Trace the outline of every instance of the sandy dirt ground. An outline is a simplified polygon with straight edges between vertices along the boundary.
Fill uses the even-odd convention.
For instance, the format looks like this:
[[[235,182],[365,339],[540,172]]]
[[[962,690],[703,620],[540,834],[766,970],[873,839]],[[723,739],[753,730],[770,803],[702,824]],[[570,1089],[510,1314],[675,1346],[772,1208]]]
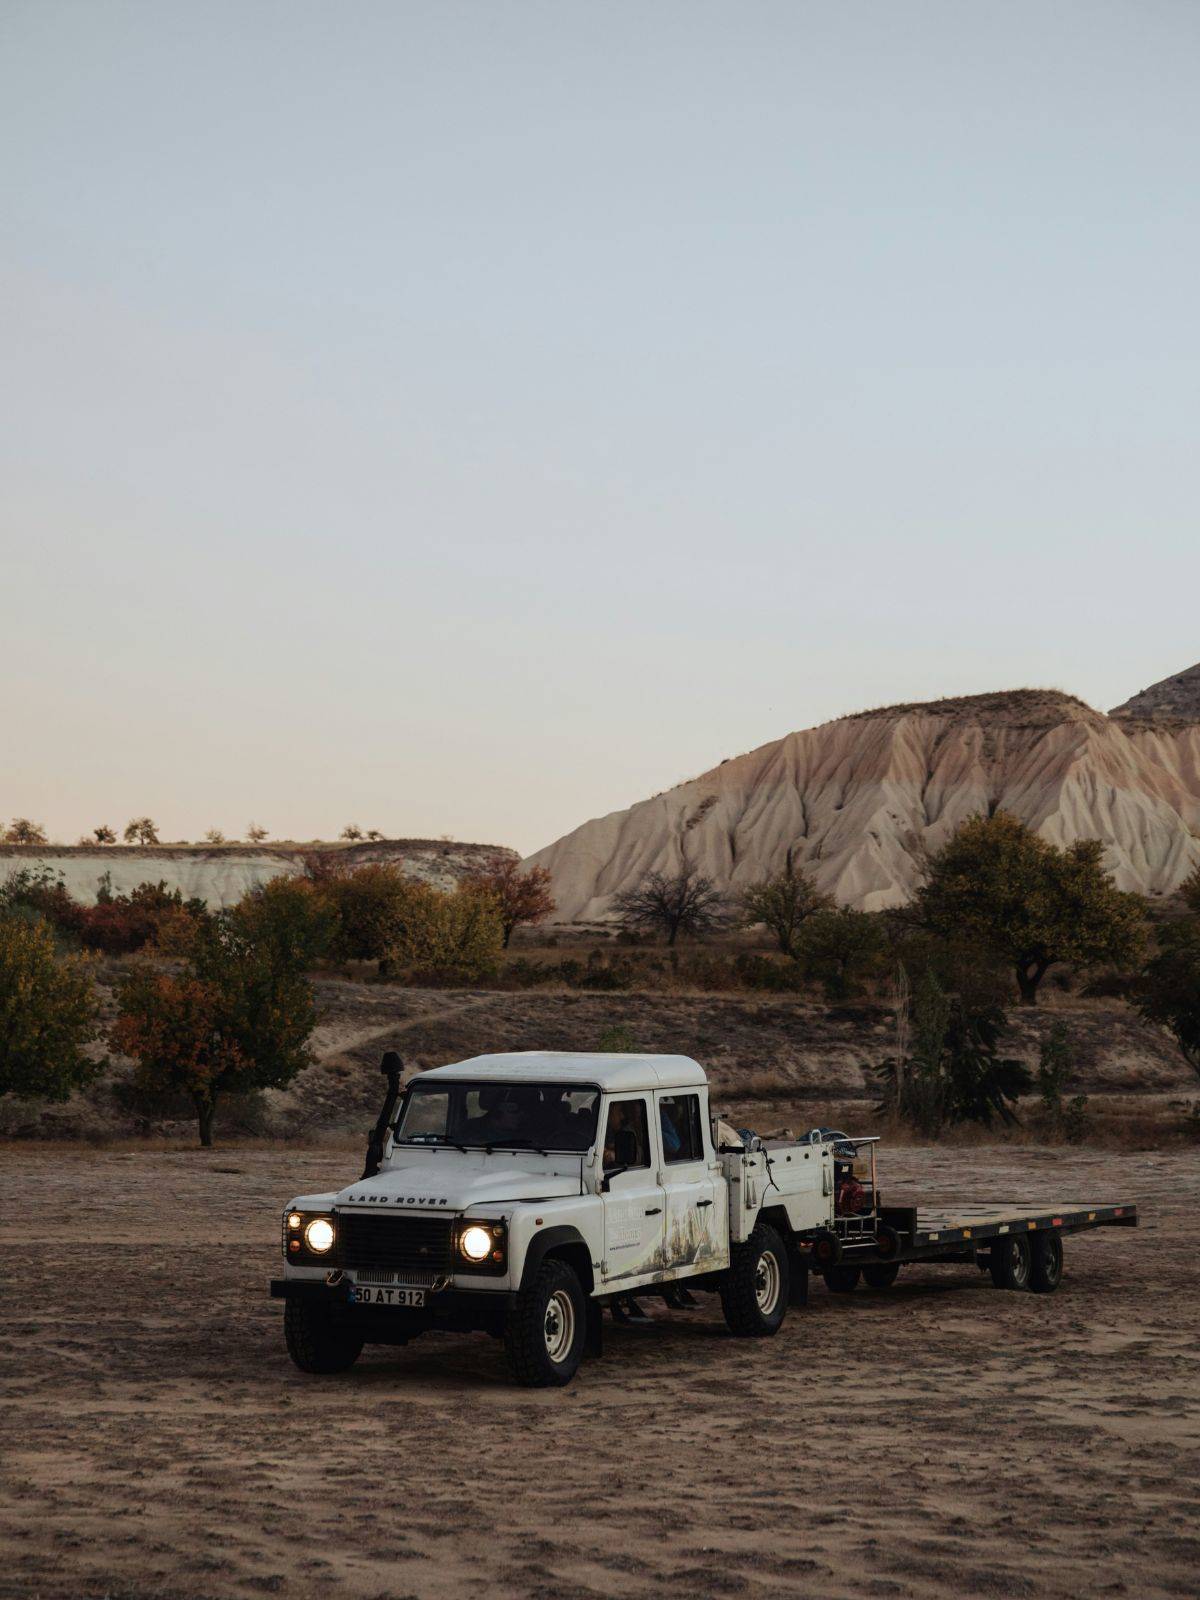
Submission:
[[[606,1329],[606,1352],[565,1391],[527,1392],[509,1386],[499,1346],[483,1336],[431,1336],[403,1350],[368,1350],[354,1371],[333,1380],[301,1376],[283,1353],[280,1305],[264,1296],[278,1263],[278,1210],[292,1192],[334,1186],[354,1171],[358,1153],[338,1150],[109,1151],[0,1147],[0,1393],[0,1597],[240,1597],[663,1596],[1183,1596],[1200,1587],[1200,1361],[1195,1229],[1200,1167],[1194,1155],[1020,1150],[897,1151],[881,1174],[891,1199],[973,1197],[1015,1201],[1136,1199],[1144,1225],[1068,1241],[1063,1289],[1052,1297],[997,1292],[973,1267],[907,1269],[893,1290],[832,1297],[820,1284],[772,1341],[738,1341],[727,1335],[712,1296],[697,1313],[658,1313],[649,1329]]]

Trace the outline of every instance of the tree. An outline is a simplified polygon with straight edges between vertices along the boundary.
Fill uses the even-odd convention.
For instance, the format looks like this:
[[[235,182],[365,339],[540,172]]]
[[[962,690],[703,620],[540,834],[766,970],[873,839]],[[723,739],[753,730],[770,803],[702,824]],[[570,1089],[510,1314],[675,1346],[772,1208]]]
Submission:
[[[247,826],[246,833],[247,840],[251,843],[257,844],[261,843],[268,838],[268,829],[252,822]]]
[[[799,932],[806,919],[819,912],[831,910],[835,903],[832,897],[819,891],[808,874],[794,870],[789,850],[784,871],[747,887],[740,896],[741,919],[744,926],[765,925],[774,937],[780,951],[790,957],[795,958]]]
[[[363,837],[363,830],[357,824],[349,824],[342,831],[340,835],[341,839],[353,842],[361,841]]]
[[[817,911],[805,919],[796,938],[795,957],[806,975],[821,980],[827,999],[841,1000],[858,990],[860,977],[876,960],[884,949],[885,941],[879,918],[871,914],[846,908]]]
[[[84,958],[58,959],[52,931],[40,918],[0,913],[0,1092],[60,1101],[95,1077],[98,1068],[83,1052],[96,1036],[97,1005],[90,973]]]
[[[1200,864],[1198,864],[1184,881],[1180,884],[1179,892],[1193,914],[1200,915]]]
[[[233,914],[238,926],[251,941],[269,947],[281,962],[306,970],[329,953],[337,937],[339,925],[336,908],[311,880],[281,875],[250,890],[235,907]]]
[[[385,836],[379,829],[369,829],[366,834],[366,839],[371,842],[381,842]]]
[[[498,908],[503,932],[503,947],[508,949],[513,931],[518,925],[540,923],[557,908],[551,892],[551,874],[546,868],[536,866],[522,874],[519,861],[507,859],[492,867],[471,875],[466,881],[481,891],[492,896]]]
[[[989,1126],[996,1115],[1007,1124],[1016,1121],[1014,1103],[1033,1080],[1020,1060],[999,1057],[999,1042],[1008,1024],[1003,1008],[992,1005],[973,1007],[943,990],[932,972],[926,971],[915,986],[908,1001],[907,1026],[900,1030],[906,1049],[881,1063],[877,1071],[885,1086],[881,1109],[904,1118],[926,1135],[936,1135],[946,1122],[977,1121]]]
[[[332,952],[338,959],[386,961],[399,941],[405,908],[410,902],[411,881],[392,863],[370,863],[352,871],[331,869],[319,862],[309,868],[315,872],[318,889],[336,914],[337,928]]]
[[[668,876],[656,871],[649,874],[635,887],[617,894],[611,903],[626,928],[643,928],[665,934],[668,946],[673,948],[680,933],[699,937],[720,927],[725,919],[724,899],[709,878],[698,873],[693,866],[685,862],[678,873]]]
[[[6,842],[21,845],[43,845],[48,842],[45,828],[27,818],[18,817],[13,819],[6,833]]]
[[[117,836],[114,829],[106,824],[93,828],[93,836],[97,843],[103,846],[115,844]]]
[[[1138,896],[1118,891],[1101,864],[1103,846],[1099,840],[1082,840],[1061,850],[1039,837],[1016,818],[999,810],[994,816],[969,818],[929,864],[926,881],[917,894],[914,911],[925,926],[948,940],[960,934],[978,938],[1006,959],[1014,970],[1022,1004],[1036,1005],[1038,987],[1050,965],[1063,960],[1085,965],[1131,960],[1140,951],[1144,908]]]
[[[154,845],[159,843],[157,826],[149,816],[130,819],[124,830],[123,836],[126,843],[137,843],[143,845]]]
[[[164,881],[140,884],[127,895],[112,894],[110,875],[106,873],[99,882],[95,906],[83,907],[78,933],[81,942],[88,948],[112,955],[133,953],[152,943],[160,943],[168,931],[172,945],[187,937],[193,924],[202,920],[207,915],[204,903],[196,899],[185,901],[180,890],[169,890]]]
[[[1140,1015],[1171,1033],[1184,1059],[1200,1074],[1200,919],[1199,915],[1165,926],[1158,932],[1158,951],[1143,967],[1134,989],[1134,1000]]]
[[[1075,1053],[1065,1024],[1059,1020],[1041,1042],[1035,1080],[1044,1112],[1051,1128],[1072,1142],[1077,1142],[1085,1132],[1088,1096],[1079,1094],[1064,1102],[1064,1090],[1075,1069]]]
[[[215,846],[223,846],[226,842],[226,838],[222,831],[216,828],[207,831],[204,836],[206,842]]]
[[[6,911],[41,917],[58,934],[73,937],[79,936],[87,916],[87,909],[69,894],[62,873],[46,865],[35,867],[27,866],[10,875],[0,886],[0,916]]]
[[[223,1096],[264,1088],[282,1088],[313,1059],[308,1042],[316,1019],[311,988],[299,970],[276,949],[249,936],[232,915],[224,913],[196,927],[180,971],[164,972],[148,965],[134,967],[117,989],[118,1017],[112,1028],[113,1044],[136,1060],[139,1087],[158,1093],[185,1093],[195,1107],[201,1146],[211,1146],[216,1109]]]
[[[425,977],[441,981],[473,982],[496,970],[503,942],[502,922],[492,894],[466,882],[447,894],[423,883],[408,880],[396,940],[388,955],[388,965],[412,977]]]

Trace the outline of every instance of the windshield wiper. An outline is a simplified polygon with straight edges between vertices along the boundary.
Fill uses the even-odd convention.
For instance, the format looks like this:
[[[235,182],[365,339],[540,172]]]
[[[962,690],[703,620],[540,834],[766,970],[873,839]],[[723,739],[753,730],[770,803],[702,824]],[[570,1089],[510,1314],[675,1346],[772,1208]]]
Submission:
[[[549,1150],[539,1145],[535,1144],[528,1138],[521,1137],[515,1138],[502,1139],[487,1143],[483,1148],[489,1155],[498,1149],[508,1149],[529,1148],[542,1155],[549,1155]]]
[[[430,1148],[452,1146],[465,1154],[468,1150],[468,1146],[442,1135],[418,1135],[408,1138],[402,1138],[394,1140],[394,1144]]]

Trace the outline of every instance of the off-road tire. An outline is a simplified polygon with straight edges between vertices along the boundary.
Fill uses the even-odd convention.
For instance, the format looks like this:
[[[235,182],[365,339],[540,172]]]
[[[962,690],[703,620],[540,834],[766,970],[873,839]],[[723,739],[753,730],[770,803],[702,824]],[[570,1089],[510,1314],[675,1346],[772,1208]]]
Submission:
[[[863,1280],[870,1289],[880,1290],[890,1288],[895,1282],[900,1272],[900,1263],[894,1262],[868,1264],[862,1268]]]
[[[564,1386],[572,1380],[584,1354],[588,1324],[586,1298],[576,1272],[563,1261],[551,1257],[541,1264],[529,1285],[520,1290],[506,1317],[504,1332],[505,1352],[514,1381],[526,1387]],[[554,1353],[555,1346],[562,1348],[561,1357]]]
[[[993,1284],[997,1288],[1016,1290],[1023,1290],[1029,1287],[1031,1274],[1032,1255],[1029,1236],[1017,1234],[996,1239],[992,1246],[989,1262],[989,1267]]]
[[[731,1332],[740,1337],[766,1337],[775,1335],[784,1320],[789,1302],[790,1270],[787,1250],[775,1228],[759,1223],[746,1243],[732,1245],[730,1266],[722,1277],[719,1290],[725,1321]]]
[[[823,1274],[826,1285],[830,1292],[840,1294],[850,1294],[857,1288],[861,1275],[861,1269],[851,1265],[840,1265],[827,1269]]]
[[[1035,1293],[1051,1293],[1057,1290],[1061,1281],[1063,1265],[1063,1249],[1061,1235],[1044,1233],[1034,1236],[1031,1242],[1032,1254],[1029,1287]]]
[[[287,1349],[294,1364],[303,1372],[320,1375],[329,1375],[345,1371],[353,1365],[362,1351],[364,1340],[361,1332],[336,1320],[329,1307],[310,1300],[288,1299],[285,1304],[284,1327]]]

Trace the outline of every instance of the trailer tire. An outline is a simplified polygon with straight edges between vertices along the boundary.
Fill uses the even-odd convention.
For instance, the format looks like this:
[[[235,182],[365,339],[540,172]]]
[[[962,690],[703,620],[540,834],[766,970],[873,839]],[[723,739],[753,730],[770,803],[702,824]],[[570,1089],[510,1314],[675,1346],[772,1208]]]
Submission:
[[[759,1224],[745,1243],[732,1245],[730,1265],[721,1279],[719,1292],[726,1323],[732,1333],[741,1337],[766,1337],[774,1335],[783,1322],[789,1302],[790,1276],[788,1253],[778,1233],[769,1225]]]
[[[823,1275],[829,1292],[840,1294],[850,1294],[857,1288],[861,1275],[861,1268],[851,1265],[839,1265],[826,1270]]]
[[[869,1288],[880,1290],[889,1288],[896,1282],[901,1265],[897,1262],[867,1264],[863,1269],[863,1279]]]
[[[1029,1287],[1032,1255],[1028,1236],[1018,1234],[999,1239],[992,1246],[989,1263],[993,1285],[999,1289],[1023,1290]]]
[[[286,1301],[284,1320],[285,1341],[292,1361],[303,1372],[319,1375],[329,1375],[345,1371],[355,1363],[363,1348],[364,1338],[358,1330],[335,1319],[329,1307],[317,1301],[293,1298]]]
[[[1035,1236],[1032,1242],[1032,1256],[1029,1286],[1034,1293],[1051,1293],[1057,1290],[1061,1282],[1063,1263],[1063,1248],[1060,1234],[1043,1233]]]
[[[588,1326],[587,1307],[582,1287],[575,1271],[565,1261],[552,1257],[545,1259],[529,1283],[519,1291],[505,1319],[504,1342],[508,1363],[514,1379],[524,1387],[565,1386],[574,1377],[583,1356]]]
[[[812,1261],[814,1270],[824,1272],[833,1267],[840,1261],[842,1250],[840,1237],[831,1230],[822,1230],[813,1236],[810,1247]]]

